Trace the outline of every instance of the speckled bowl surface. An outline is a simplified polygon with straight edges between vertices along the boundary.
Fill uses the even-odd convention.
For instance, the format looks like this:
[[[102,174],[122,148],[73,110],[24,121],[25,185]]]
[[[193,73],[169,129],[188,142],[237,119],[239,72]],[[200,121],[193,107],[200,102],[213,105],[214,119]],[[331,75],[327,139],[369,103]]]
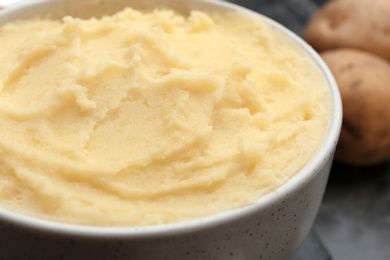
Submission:
[[[304,48],[322,70],[329,84],[333,101],[331,125],[327,136],[319,150],[306,167],[285,184],[273,192],[261,198],[255,203],[246,207],[195,220],[166,225],[138,228],[111,228],[79,226],[52,222],[41,220],[0,209],[0,259],[133,259],[137,260],[150,259],[249,259],[289,259],[301,244],[310,229],[321,202],[332,163],[333,155],[340,131],[342,111],[339,93],[335,82],[328,69],[316,53],[298,37],[280,25],[267,18],[240,7],[220,1],[182,0],[150,0],[144,1],[126,0],[25,0],[20,3],[0,10],[0,24],[16,19],[27,18],[39,14],[50,13],[55,17],[61,17],[68,14],[83,17],[114,13],[126,6],[139,7],[154,6],[163,4],[184,10],[196,8],[213,8],[232,9],[256,15],[287,35]]]

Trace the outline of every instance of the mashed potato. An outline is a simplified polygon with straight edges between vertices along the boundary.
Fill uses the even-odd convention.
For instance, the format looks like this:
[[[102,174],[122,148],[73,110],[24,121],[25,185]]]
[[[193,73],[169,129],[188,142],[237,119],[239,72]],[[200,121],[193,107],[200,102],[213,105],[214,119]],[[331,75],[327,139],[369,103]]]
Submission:
[[[187,17],[170,10],[157,10],[145,13],[128,8],[112,16],[83,20],[67,16],[61,21],[37,19],[6,24],[0,30],[0,204],[3,208],[41,218],[76,224],[106,226],[142,226],[176,222],[204,216],[254,203],[259,197],[277,188],[300,170],[311,158],[322,141],[330,120],[330,96],[324,76],[305,52],[270,26],[248,16],[235,13],[206,13],[194,10]]]

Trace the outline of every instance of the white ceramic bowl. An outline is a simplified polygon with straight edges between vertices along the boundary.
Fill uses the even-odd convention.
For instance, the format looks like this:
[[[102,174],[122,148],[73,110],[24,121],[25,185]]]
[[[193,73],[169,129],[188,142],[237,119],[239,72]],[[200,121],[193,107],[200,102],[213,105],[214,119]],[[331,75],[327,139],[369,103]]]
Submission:
[[[302,40],[282,26],[267,18],[243,8],[222,1],[190,0],[147,0],[143,1],[131,0],[25,0],[20,3],[6,8],[0,11],[0,24],[16,19],[27,18],[39,14],[50,13],[55,17],[61,17],[68,14],[83,17],[94,15],[110,14],[120,10],[126,6],[138,7],[157,6],[162,3],[183,10],[198,8],[213,8],[232,9],[256,15],[287,35],[298,44],[312,57],[327,79],[332,96],[332,116],[330,129],[321,147],[309,163],[287,183],[271,193],[261,198],[255,203],[246,207],[199,219],[173,224],[140,228],[110,228],[81,226],[50,222],[0,209],[0,259],[133,259],[137,260],[148,259],[218,259],[222,260],[233,259],[287,259],[292,256],[304,239],[311,227],[321,202],[332,163],[333,155],[340,131],[342,111],[340,98],[337,86],[330,72],[318,55]]]

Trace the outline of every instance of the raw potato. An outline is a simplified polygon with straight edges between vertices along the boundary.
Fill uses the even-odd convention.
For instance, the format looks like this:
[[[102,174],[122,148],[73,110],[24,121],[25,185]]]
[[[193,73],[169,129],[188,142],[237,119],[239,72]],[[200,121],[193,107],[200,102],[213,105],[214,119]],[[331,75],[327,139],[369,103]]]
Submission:
[[[326,50],[345,47],[348,48],[355,48],[367,51],[378,55],[390,61],[390,0],[333,0],[324,5],[318,12],[313,15],[306,28],[304,35],[304,39],[315,49],[320,52]]]
[[[383,162],[390,158],[390,64],[385,60],[375,55],[362,51],[350,49],[339,49],[327,51],[320,54],[329,67],[333,74],[339,86],[343,104],[343,123],[339,142],[336,151],[335,160],[343,163],[355,165],[370,165]]]

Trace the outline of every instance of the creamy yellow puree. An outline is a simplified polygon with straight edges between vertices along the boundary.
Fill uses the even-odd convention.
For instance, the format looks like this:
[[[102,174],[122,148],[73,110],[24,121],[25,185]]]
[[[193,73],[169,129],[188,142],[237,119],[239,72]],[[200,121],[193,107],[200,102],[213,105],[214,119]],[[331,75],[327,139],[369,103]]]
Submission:
[[[157,10],[146,13],[128,8],[112,16],[83,20],[66,16],[62,21],[39,19],[6,24],[0,30],[0,205],[4,208],[41,218],[70,223],[105,226],[141,226],[176,222],[196,218],[247,205],[283,184],[306,164],[321,143],[328,126],[330,115],[330,99],[325,80],[322,74],[306,53],[268,25],[247,15],[193,11],[186,17],[169,10]]]

